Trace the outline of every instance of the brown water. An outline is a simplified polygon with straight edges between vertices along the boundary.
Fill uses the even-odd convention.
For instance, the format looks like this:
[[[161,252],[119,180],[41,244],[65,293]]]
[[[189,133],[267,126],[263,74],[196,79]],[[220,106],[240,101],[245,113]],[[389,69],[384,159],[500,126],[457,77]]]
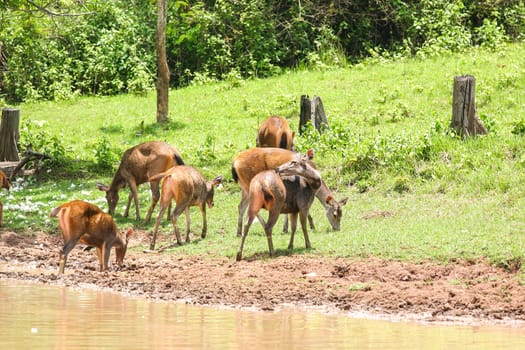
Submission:
[[[443,326],[359,319],[336,315],[326,315],[314,312],[287,311],[266,313],[253,311],[223,310],[172,303],[152,302],[137,298],[125,297],[113,293],[87,290],[77,291],[66,288],[0,281],[0,349],[187,349],[191,348],[228,349],[457,349],[525,349],[525,327]]]

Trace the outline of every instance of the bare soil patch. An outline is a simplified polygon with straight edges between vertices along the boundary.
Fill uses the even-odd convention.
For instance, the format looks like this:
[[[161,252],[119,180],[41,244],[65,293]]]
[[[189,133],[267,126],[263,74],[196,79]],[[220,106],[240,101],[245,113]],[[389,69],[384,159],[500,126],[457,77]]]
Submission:
[[[158,300],[183,301],[188,303],[232,307],[249,307],[265,310],[277,310],[284,305],[321,308],[322,310],[349,313],[358,313],[400,319],[407,318],[433,322],[507,323],[520,324],[525,321],[525,287],[515,274],[490,265],[483,261],[462,261],[444,265],[389,261],[373,258],[356,260],[339,258],[323,258],[306,255],[295,255],[270,259],[235,262],[233,258],[212,258],[201,256],[183,256],[165,253],[145,253],[134,250],[128,251],[123,268],[100,273],[94,250],[84,251],[78,245],[69,256],[65,276],[57,276],[58,252],[62,244],[60,236],[36,233],[31,237],[22,236],[12,232],[0,231],[0,279],[11,279],[84,288],[99,288]],[[148,239],[144,232],[135,232],[140,237],[130,244],[137,244]],[[114,251],[111,258],[114,262]]]

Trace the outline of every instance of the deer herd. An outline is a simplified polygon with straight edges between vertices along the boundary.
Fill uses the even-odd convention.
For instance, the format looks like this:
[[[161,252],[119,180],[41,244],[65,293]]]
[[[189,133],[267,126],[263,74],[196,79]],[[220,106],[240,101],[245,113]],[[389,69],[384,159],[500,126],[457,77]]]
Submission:
[[[223,177],[219,176],[207,181],[198,169],[184,164],[180,153],[166,142],[150,141],[135,146],[125,151],[118,168],[109,186],[97,182],[97,187],[104,192],[109,209],[107,214],[96,206],[81,200],[73,200],[54,208],[50,213],[50,217],[58,217],[59,225],[64,243],[59,255],[59,274],[63,274],[68,255],[78,242],[96,250],[99,262],[99,272],[108,268],[111,249],[115,247],[116,265],[122,265],[132,231],[128,229],[125,233],[119,232],[113,218],[119,198],[118,191],[128,186],[130,191],[124,216],[128,217],[132,198],[134,202],[136,220],[140,220],[138,186],[149,181],[152,198],[145,220],[149,223],[156,204],[160,201],[160,208],[156,218],[150,245],[150,252],[155,250],[158,229],[164,212],[168,209],[168,217],[172,222],[177,245],[183,244],[176,221],[184,211],[186,218],[186,233],[185,242],[190,242],[190,206],[198,206],[202,216],[202,227],[201,238],[205,238],[207,232],[206,207],[213,208],[214,188],[222,183]],[[275,255],[272,238],[272,232],[280,214],[285,214],[283,231],[288,233],[288,214],[291,228],[290,241],[287,249],[292,249],[298,216],[307,249],[311,248],[307,225],[314,230],[315,226],[309,211],[315,197],[319,200],[325,209],[326,216],[333,230],[339,231],[343,208],[348,198],[338,201],[325,183],[313,162],[314,153],[311,149],[304,155],[295,152],[293,142],[294,134],[284,117],[271,116],[260,125],[256,140],[256,147],[238,153],[232,161],[232,177],[241,187],[241,200],[238,206],[237,236],[242,237],[236,260],[241,260],[246,237],[255,218],[262,224],[267,239],[270,257]],[[10,181],[0,169],[0,188],[10,189]],[[260,212],[261,208],[269,212],[265,221]],[[0,227],[2,224],[2,205],[0,201]],[[171,201],[175,201],[175,208],[171,211]],[[243,216],[247,209],[246,219],[243,227]]]

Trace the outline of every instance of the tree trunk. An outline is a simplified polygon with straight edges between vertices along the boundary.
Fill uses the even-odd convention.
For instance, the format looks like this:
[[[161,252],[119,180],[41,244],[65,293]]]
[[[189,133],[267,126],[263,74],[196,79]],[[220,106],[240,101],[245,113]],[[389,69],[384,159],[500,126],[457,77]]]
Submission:
[[[157,65],[158,75],[156,87],[157,91],[157,122],[166,122],[169,120],[168,113],[168,105],[169,83],[170,78],[166,52],[166,36],[167,14],[167,0],[157,0],[157,30],[156,39],[157,61]]]
[[[320,97],[316,96],[310,101],[307,95],[302,95],[300,105],[300,120],[299,131],[301,135],[303,133],[303,129],[309,122],[317,130],[320,132],[329,127],[327,119],[322,102]]]
[[[2,111],[2,118],[0,126],[0,161],[19,161],[18,149],[17,144],[19,140],[19,132],[20,110],[16,109],[4,108]]]
[[[451,127],[454,128],[457,134],[464,137],[488,134],[487,131],[479,117],[476,109],[475,96],[475,77],[467,75],[465,76],[458,76],[454,77],[453,97],[452,116]]]

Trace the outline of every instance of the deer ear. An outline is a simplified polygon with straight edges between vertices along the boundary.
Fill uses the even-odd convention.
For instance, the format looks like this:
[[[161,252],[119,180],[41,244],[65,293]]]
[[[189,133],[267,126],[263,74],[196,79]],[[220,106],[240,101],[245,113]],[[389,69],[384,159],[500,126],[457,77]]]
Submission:
[[[307,156],[309,160],[313,159],[314,155],[314,151],[313,149],[309,149],[307,152]]]
[[[132,228],[129,228],[126,232],[126,241],[128,241],[130,236],[131,236],[133,232]]]
[[[340,201],[339,202],[340,205],[343,206],[346,204],[349,198],[347,197],[345,198]]]
[[[221,184],[222,184],[223,178],[223,176],[217,176],[217,177],[213,179],[213,185],[217,186]]]
[[[97,188],[101,191],[107,192],[109,189],[109,187],[108,186],[101,183],[96,183]]]
[[[331,196],[329,194],[326,198],[325,202],[328,204],[330,204],[330,202],[331,202],[335,199]]]

